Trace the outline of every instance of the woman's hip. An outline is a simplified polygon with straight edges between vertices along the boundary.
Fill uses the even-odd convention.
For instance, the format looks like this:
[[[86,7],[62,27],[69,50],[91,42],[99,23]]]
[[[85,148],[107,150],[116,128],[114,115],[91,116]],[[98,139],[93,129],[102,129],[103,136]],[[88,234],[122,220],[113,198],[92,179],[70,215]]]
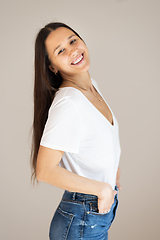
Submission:
[[[86,240],[108,240],[108,231],[115,217],[116,212],[118,204],[118,195],[115,195],[114,202],[109,213],[102,214],[98,213],[98,197],[94,195],[80,193],[65,191],[62,197],[62,199],[53,217],[50,227],[50,240],[79,240],[77,239]]]

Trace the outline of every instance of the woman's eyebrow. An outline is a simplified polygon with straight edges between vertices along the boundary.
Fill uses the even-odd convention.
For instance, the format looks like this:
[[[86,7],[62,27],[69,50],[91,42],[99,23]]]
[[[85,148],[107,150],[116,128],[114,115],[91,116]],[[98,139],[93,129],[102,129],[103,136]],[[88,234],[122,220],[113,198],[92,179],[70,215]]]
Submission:
[[[74,34],[70,36],[66,39],[68,40],[74,36],[76,35]],[[62,44],[59,45],[55,48],[54,53],[61,45]]]

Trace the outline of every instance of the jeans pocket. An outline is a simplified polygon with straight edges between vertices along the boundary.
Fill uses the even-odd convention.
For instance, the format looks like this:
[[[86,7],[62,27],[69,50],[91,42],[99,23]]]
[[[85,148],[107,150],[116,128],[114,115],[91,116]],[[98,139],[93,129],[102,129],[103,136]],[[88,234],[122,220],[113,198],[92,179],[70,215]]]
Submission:
[[[98,215],[96,216],[100,215],[101,216],[108,215],[109,212],[105,213],[99,213],[98,206],[98,201],[96,198],[95,200],[89,201],[87,205],[86,203],[86,213],[92,215]]]
[[[49,234],[50,240],[66,240],[68,235],[69,230],[71,226],[73,220],[75,216],[74,214],[68,212],[61,209],[60,206],[59,206],[56,211],[51,222]]]

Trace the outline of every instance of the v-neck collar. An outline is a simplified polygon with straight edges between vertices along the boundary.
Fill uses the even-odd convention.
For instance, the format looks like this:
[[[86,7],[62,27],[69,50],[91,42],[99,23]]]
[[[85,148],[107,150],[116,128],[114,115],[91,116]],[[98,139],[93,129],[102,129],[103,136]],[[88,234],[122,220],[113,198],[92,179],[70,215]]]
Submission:
[[[84,97],[90,104],[95,110],[96,108],[96,110],[102,117],[106,119],[110,126],[113,127],[115,126],[115,122],[114,115],[110,107],[104,98],[99,89],[97,89],[94,83],[92,78],[91,77],[92,84],[97,92],[99,93],[101,97],[108,107],[110,111],[112,116],[112,120],[113,124],[100,112],[98,108],[93,105],[95,104],[92,104],[92,102],[78,89],[74,87],[63,87],[59,88],[59,90],[61,89],[72,88],[76,90],[81,93]]]

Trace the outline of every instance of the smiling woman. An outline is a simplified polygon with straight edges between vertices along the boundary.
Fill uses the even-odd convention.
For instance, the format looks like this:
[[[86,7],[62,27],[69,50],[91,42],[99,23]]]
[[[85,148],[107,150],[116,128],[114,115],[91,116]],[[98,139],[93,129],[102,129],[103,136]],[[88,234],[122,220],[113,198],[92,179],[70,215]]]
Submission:
[[[90,76],[88,71],[90,65],[88,48],[82,38],[72,29],[63,23],[55,22],[47,25],[41,29],[37,36],[35,46],[35,75],[34,98],[33,144],[31,161],[33,170],[32,179],[46,182],[65,190],[61,201],[54,214],[50,227],[49,235],[51,240],[72,240],[81,239],[108,240],[108,231],[115,217],[116,211],[118,204],[118,189],[121,189],[119,182],[120,171],[118,167],[121,149],[120,150],[118,123],[114,114],[98,88],[97,83]]]
[[[50,66],[50,70],[56,73],[59,71],[63,79],[70,78],[70,77],[73,73],[74,75],[78,73],[87,72],[87,71],[89,67],[89,55],[88,50],[84,42],[76,35],[69,29],[64,27],[61,27],[51,32],[45,41],[46,49],[49,58],[51,62]]]

